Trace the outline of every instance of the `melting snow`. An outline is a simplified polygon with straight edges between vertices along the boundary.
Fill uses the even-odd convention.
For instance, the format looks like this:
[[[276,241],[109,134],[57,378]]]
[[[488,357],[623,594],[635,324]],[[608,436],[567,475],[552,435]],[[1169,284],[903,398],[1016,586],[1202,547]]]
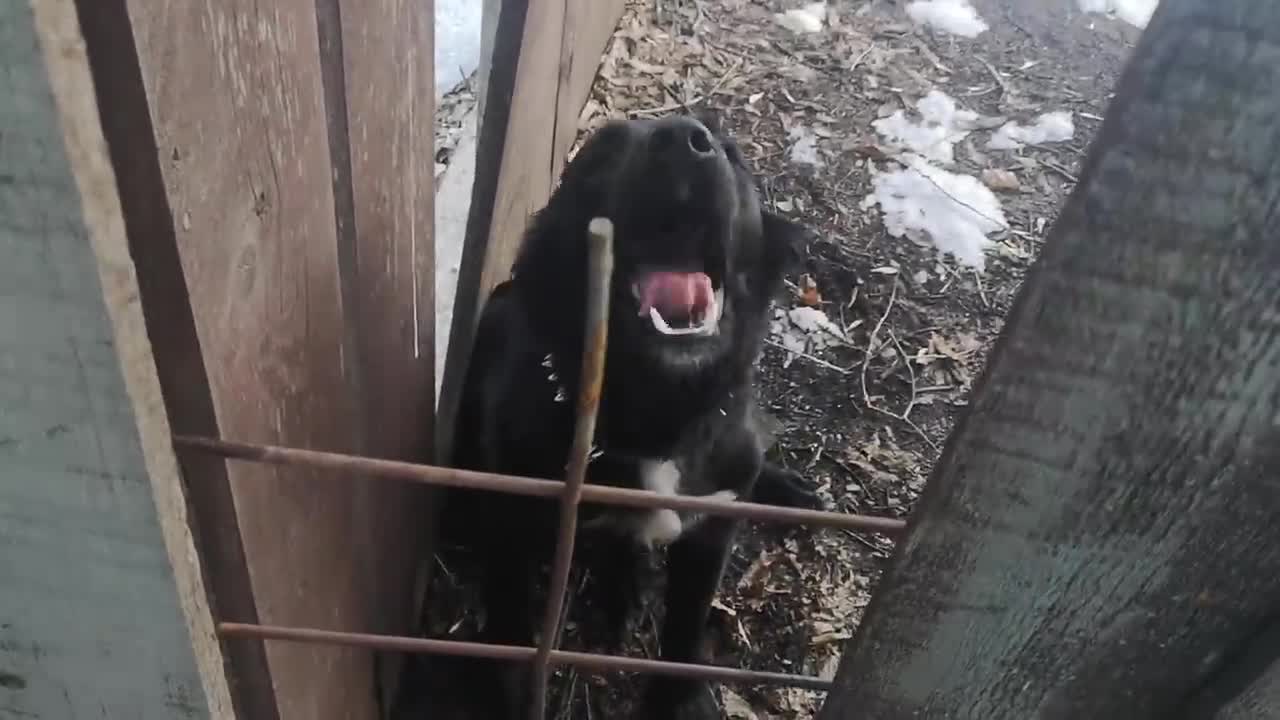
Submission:
[[[920,157],[907,157],[905,169],[877,173],[872,177],[873,191],[863,202],[865,208],[879,203],[887,232],[894,237],[927,238],[942,252],[951,254],[960,262],[980,270],[985,266],[984,252],[990,243],[986,235],[1006,228],[1007,224],[1000,202],[992,192],[974,177],[952,173],[932,166]]]
[[[797,354],[812,354],[834,345],[848,344],[849,340],[843,329],[829,318],[820,310],[811,307],[801,306],[789,310],[775,309],[774,317],[771,323],[770,333],[790,353],[783,364],[788,366]]]
[[[1125,22],[1140,28],[1145,28],[1158,4],[1158,0],[1077,0],[1081,10],[1090,13],[1104,13],[1113,14]]]
[[[975,37],[989,28],[967,0],[919,0],[906,5],[907,15],[917,23],[931,27],[943,32],[969,38]]]
[[[977,113],[957,108],[955,100],[939,90],[932,90],[915,104],[923,122],[918,124],[907,119],[902,110],[897,110],[892,115],[872,122],[873,127],[887,142],[898,150],[907,150],[921,155],[940,164],[948,165],[954,162],[954,144],[970,133],[978,119]]]
[[[795,33],[816,33],[822,31],[827,15],[827,2],[816,2],[808,4],[801,8],[789,10],[783,13],[776,13],[775,18],[779,24]]]
[[[817,137],[813,130],[799,125],[792,127],[787,135],[794,141],[788,152],[788,159],[793,163],[818,167],[824,166],[824,162],[819,155],[817,145]]]
[[[1071,111],[1053,111],[1038,116],[1032,126],[1022,126],[1014,122],[1008,122],[994,133],[988,143],[988,148],[996,150],[1008,150],[1021,148],[1024,143],[1039,144],[1069,140],[1075,135]]]

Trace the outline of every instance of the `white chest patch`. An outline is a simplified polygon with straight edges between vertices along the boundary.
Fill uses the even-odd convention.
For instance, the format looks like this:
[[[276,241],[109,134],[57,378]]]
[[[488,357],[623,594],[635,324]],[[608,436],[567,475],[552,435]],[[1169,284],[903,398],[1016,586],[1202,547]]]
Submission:
[[[700,518],[696,517],[684,519],[673,509],[658,509],[648,514],[636,529],[636,535],[639,542],[647,548],[667,545],[678,539],[684,531],[696,525]],[[672,460],[650,460],[644,462],[641,468],[642,489],[668,496],[680,495],[681,472]],[[733,491],[721,491],[709,496],[716,499],[732,500],[737,498]]]

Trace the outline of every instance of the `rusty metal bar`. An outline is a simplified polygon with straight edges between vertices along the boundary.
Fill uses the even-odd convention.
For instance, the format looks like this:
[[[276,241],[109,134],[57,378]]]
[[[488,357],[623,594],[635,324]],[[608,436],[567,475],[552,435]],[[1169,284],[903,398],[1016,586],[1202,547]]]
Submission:
[[[225,637],[247,637],[269,640],[353,647],[374,650],[466,657],[518,662],[528,662],[536,656],[537,648],[397,636],[341,632],[313,629],[223,622],[218,625],[218,633]],[[796,687],[823,691],[831,689],[831,682],[817,677],[758,671],[699,664],[681,663],[589,653],[554,650],[549,654],[552,665],[566,665],[599,672],[622,672],[677,676],[719,682]]]
[[[586,313],[584,343],[576,408],[576,422],[561,500],[559,529],[542,629],[534,662],[530,718],[534,720],[544,720],[551,652],[559,647],[562,615],[567,591],[577,527],[578,511],[594,441],[595,430],[603,382],[607,345],[610,289],[613,264],[613,225],[607,218],[598,217],[591,220],[588,229],[588,249]]]
[[[203,437],[175,435],[173,441],[175,450],[201,452],[224,458],[278,465],[310,467],[360,477],[374,477],[556,499],[563,491],[563,481],[487,473],[287,447],[239,442]],[[894,535],[905,530],[905,522],[897,519],[774,506],[754,503],[677,495],[664,495],[644,490],[588,484],[582,490],[582,502],[647,509],[674,509],[761,522],[772,522]]]

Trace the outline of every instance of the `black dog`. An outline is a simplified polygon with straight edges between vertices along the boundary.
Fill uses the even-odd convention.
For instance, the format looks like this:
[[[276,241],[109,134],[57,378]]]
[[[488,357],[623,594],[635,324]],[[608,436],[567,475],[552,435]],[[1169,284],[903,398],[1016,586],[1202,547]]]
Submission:
[[[615,223],[615,256],[605,380],[588,482],[676,493],[812,506],[817,500],[795,475],[765,462],[752,381],[773,295],[778,291],[801,229],[761,207],[754,181],[735,145],[707,122],[681,117],[613,123],[594,134],[566,170],[560,186],[528,230],[511,279],[493,291],[480,320],[463,393],[453,456],[457,467],[537,477],[563,477],[572,433],[584,335],[588,222],[599,215]],[[660,511],[583,507],[583,549],[600,550],[609,561],[592,570],[607,595],[604,604],[614,634],[621,634],[633,599],[636,562],[647,547],[669,544],[666,613],[660,637],[662,659],[686,662],[702,661],[704,628],[737,526],[732,520]],[[556,504],[552,501],[491,493],[457,492],[451,496],[446,518],[472,526],[485,566],[486,642],[527,645],[533,641],[534,588],[555,536]],[[720,716],[710,685],[696,680],[654,677],[642,705],[645,720],[706,720]],[[503,720],[526,715],[528,696],[522,673],[506,673],[504,683],[482,682],[491,705],[483,716]]]

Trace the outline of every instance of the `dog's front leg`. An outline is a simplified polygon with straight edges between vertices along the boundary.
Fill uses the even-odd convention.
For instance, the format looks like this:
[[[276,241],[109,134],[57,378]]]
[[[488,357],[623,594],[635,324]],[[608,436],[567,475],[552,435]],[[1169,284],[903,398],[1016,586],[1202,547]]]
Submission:
[[[671,546],[668,556],[668,573],[665,603],[666,612],[660,636],[662,659],[675,662],[702,663],[709,660],[706,644],[706,630],[711,604],[725,567],[736,529],[736,521],[724,518],[707,518],[698,527]],[[643,720],[717,720],[722,716],[710,684],[704,681],[672,676],[654,676],[650,681],[644,704]]]
[[[531,530],[517,526],[499,527],[492,529],[480,558],[484,565],[483,599],[486,615],[480,638],[481,642],[504,645],[532,646],[534,639],[533,616],[537,571],[544,555],[542,543],[529,535]],[[478,716],[500,720],[515,720],[527,717],[530,699],[528,664],[476,659],[468,681],[472,683],[482,708],[477,711]]]
[[[753,502],[784,507],[811,509],[823,509],[823,502],[807,481],[800,474],[769,462],[765,462],[761,469],[751,498]]]

